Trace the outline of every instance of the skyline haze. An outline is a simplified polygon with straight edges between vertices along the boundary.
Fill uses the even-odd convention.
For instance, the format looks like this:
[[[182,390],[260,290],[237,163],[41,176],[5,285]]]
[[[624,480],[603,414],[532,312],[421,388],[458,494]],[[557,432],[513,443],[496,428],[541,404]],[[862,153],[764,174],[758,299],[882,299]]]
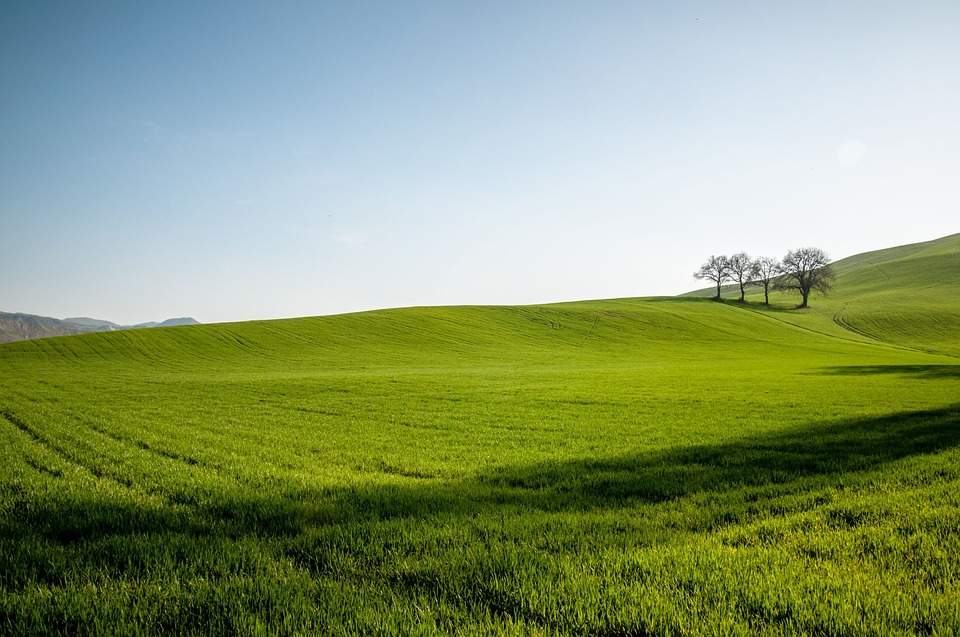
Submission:
[[[3,227],[0,310],[57,317],[88,316],[128,324],[188,315],[204,323],[330,314],[398,306],[541,303],[585,299],[678,294],[701,286],[691,274],[709,255],[739,252],[778,257],[794,247],[819,246],[833,258],[956,234],[960,195],[960,5],[952,2],[770,4],[541,2],[462,4],[431,3],[35,3],[14,1],[0,6],[0,221]]]

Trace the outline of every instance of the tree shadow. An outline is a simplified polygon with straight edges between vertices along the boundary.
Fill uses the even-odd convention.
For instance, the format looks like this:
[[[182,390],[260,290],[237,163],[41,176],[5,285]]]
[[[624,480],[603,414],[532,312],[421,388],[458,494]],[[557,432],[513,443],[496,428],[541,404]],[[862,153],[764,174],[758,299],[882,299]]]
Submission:
[[[960,445],[960,405],[943,409],[907,412],[877,418],[847,420],[825,425],[816,424],[721,444],[691,446],[649,454],[637,454],[598,460],[578,460],[542,463],[523,467],[502,468],[480,477],[481,482],[502,488],[501,499],[549,510],[619,506],[628,502],[658,503],[706,491],[724,491],[748,486],[785,485],[815,477],[833,481],[849,473],[873,470],[911,456],[933,453]]]
[[[768,304],[762,301],[755,301],[747,300],[744,305],[754,311],[762,313],[779,314],[795,314],[799,311],[811,309],[812,306],[809,305],[805,307],[797,303],[772,302]]]
[[[31,590],[39,585],[68,586],[94,578],[139,581],[204,581],[213,576],[228,581],[233,575],[273,577],[272,560],[288,561],[314,578],[342,582],[364,581],[358,590],[370,591],[371,582],[400,597],[430,595],[517,621],[550,628],[552,620],[527,603],[478,577],[489,567],[510,578],[509,563],[496,563],[498,551],[535,540],[526,535],[554,513],[630,510],[625,519],[650,519],[661,537],[676,530],[706,530],[742,521],[756,510],[777,511],[777,497],[815,495],[824,488],[857,482],[857,476],[876,471],[891,463],[960,446],[960,403],[941,409],[901,412],[880,417],[819,422],[725,442],[598,458],[551,461],[501,467],[459,480],[389,476],[390,480],[321,489],[238,488],[213,499],[175,493],[166,506],[101,493],[56,497],[3,487],[5,508],[0,524],[0,584],[7,591]],[[713,502],[676,529],[666,528],[653,509],[701,495]],[[425,551],[435,560],[455,560],[466,551],[462,569],[475,569],[463,577],[441,570],[399,568],[396,555]],[[579,547],[582,536],[551,525],[551,545]],[[247,610],[269,616],[271,602],[253,600]],[[196,609],[186,602],[170,622],[188,616]],[[464,536],[446,537],[436,529],[451,529]],[[520,519],[502,528],[496,520]],[[65,616],[50,625],[77,619]]]
[[[862,366],[837,366],[821,368],[819,372],[835,375],[881,375],[885,374],[911,376],[926,378],[960,378],[960,364],[932,364],[930,365],[884,365]]]
[[[0,528],[7,539],[38,537],[65,545],[120,535],[181,534],[229,538],[294,536],[309,528],[445,515],[462,516],[493,513],[503,508],[557,512],[655,504],[705,492],[722,493],[740,488],[779,485],[781,491],[809,488],[809,478],[818,478],[821,483],[837,482],[851,473],[875,470],[891,462],[948,449],[960,445],[960,404],[941,409],[905,412],[874,418],[817,423],[726,442],[596,458],[549,461],[496,468],[462,480],[406,478],[387,482],[372,480],[369,484],[283,492],[237,488],[214,499],[170,497],[170,506],[147,505],[134,498],[116,499],[93,494],[86,499],[47,497],[39,500],[24,492],[20,498],[7,498],[8,506]],[[957,365],[841,368],[835,373],[911,373],[948,378],[957,377]]]

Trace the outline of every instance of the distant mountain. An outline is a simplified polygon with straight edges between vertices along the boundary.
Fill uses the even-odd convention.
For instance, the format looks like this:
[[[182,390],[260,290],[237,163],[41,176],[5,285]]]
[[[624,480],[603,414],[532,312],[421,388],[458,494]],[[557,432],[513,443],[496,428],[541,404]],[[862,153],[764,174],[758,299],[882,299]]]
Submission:
[[[92,328],[121,329],[121,326],[109,321],[84,317],[75,317],[62,319],[63,322],[83,327]]]
[[[81,326],[71,324],[52,318],[20,313],[12,313],[0,312],[0,342],[7,342],[39,338],[77,334],[83,333],[89,330]]]
[[[129,326],[120,325],[109,321],[84,317],[76,317],[59,319],[28,314],[0,312],[0,343],[56,336],[62,336],[96,332],[155,327],[168,327],[200,324],[192,317],[172,318],[159,323],[151,322]]]
[[[157,327],[168,327],[192,325],[198,325],[200,323],[191,317],[181,317],[179,318],[172,318],[161,322]]]

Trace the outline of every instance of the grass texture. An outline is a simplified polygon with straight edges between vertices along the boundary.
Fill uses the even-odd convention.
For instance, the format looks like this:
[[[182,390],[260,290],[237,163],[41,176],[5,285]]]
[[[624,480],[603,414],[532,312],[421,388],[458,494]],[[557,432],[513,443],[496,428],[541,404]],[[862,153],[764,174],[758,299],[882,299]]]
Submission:
[[[797,312],[783,296],[772,307],[689,298],[611,300],[530,307],[412,308],[327,317],[103,333],[0,345],[0,633],[14,635],[370,635],[950,635],[960,633],[960,306],[942,287],[958,282],[958,251],[941,246],[936,250],[875,256],[841,271],[835,295]]]

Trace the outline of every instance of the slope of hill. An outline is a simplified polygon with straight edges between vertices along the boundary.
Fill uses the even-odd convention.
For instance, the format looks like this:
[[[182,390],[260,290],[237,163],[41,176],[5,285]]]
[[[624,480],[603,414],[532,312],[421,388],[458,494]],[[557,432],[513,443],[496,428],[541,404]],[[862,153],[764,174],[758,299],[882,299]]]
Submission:
[[[960,356],[960,314],[955,296],[960,287],[960,233],[936,240],[879,250],[852,256],[832,263],[837,277],[830,295],[811,298],[811,308],[801,311],[794,310],[798,298],[788,293],[771,294],[771,307],[762,306],[763,294],[755,288],[749,291],[745,308],[765,313],[782,321],[838,337],[864,341],[874,341],[931,352]],[[685,297],[710,297],[714,291],[707,289],[688,293]],[[738,298],[739,292],[727,286],[724,299]]]
[[[837,290],[830,303],[837,309],[833,320],[846,328],[878,340],[917,349],[960,356],[960,313],[956,296],[960,288],[960,233],[935,241],[857,256],[837,262]]]
[[[841,275],[856,270],[880,266],[888,262],[899,261],[904,259],[925,258],[955,254],[960,252],[960,233],[957,233],[929,241],[910,244],[872,251],[851,256],[834,262],[833,266],[836,274]]]
[[[951,284],[951,249],[939,254],[917,253],[851,268],[838,279],[838,297],[798,313],[784,296],[773,308],[692,298],[619,299],[538,306],[409,308],[324,317],[96,333],[0,344],[0,623],[6,634],[645,634],[951,634],[960,632],[960,403],[958,360],[888,341],[875,316],[936,352],[956,347],[949,332],[916,329],[913,316],[894,313],[888,294],[923,299],[940,288],[917,287],[925,279]],[[879,265],[889,276],[882,287],[866,269]],[[845,303],[853,323],[835,320]]]

